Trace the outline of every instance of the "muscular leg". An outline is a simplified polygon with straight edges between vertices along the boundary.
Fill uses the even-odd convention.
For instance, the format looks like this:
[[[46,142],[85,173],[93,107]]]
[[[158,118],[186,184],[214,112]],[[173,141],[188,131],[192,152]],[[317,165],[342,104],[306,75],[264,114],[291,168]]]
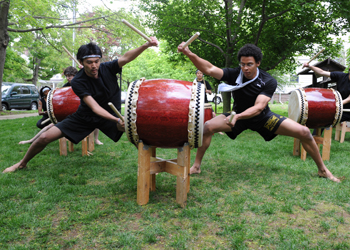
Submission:
[[[40,137],[34,141],[34,142],[29,148],[23,159],[21,161],[10,167],[5,169],[3,172],[4,173],[8,172],[12,172],[18,169],[25,168],[28,162],[45,148],[47,144],[60,138],[64,136],[62,132],[56,127],[54,126],[44,133],[40,135]]]
[[[300,140],[304,148],[310,155],[316,164],[318,168],[318,175],[329,179],[336,182],[340,182],[340,180],[333,176],[331,172],[327,168],[324,163],[319,152],[317,145],[310,132],[309,128],[301,125],[292,120],[287,118],[287,119],[283,121],[278,129],[277,128],[276,134],[289,136],[294,137]]]
[[[211,140],[212,136],[214,133],[222,131],[227,132],[231,131],[231,127],[228,126],[224,120],[227,117],[224,115],[220,115],[206,122],[204,126],[203,137],[203,141],[202,146],[197,149],[197,151],[195,161],[193,165],[190,170],[190,174],[200,173],[201,171],[200,166],[203,158],[206,151],[210,145]]]
[[[99,141],[98,137],[99,135],[99,129],[95,129],[94,132],[95,143],[98,145],[102,145],[104,144],[100,141]]]
[[[45,127],[36,134],[32,139],[25,141],[20,141],[19,144],[24,144],[31,143],[37,139],[41,134],[49,129],[53,126],[55,125],[51,123],[50,125],[49,123],[49,125]]]

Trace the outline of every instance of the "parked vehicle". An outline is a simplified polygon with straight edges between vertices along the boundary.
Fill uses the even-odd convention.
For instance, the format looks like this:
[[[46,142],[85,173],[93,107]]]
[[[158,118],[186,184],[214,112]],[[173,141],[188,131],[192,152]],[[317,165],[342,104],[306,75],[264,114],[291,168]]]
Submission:
[[[125,103],[127,92],[126,91],[122,91],[121,94],[121,103]]]
[[[1,87],[2,97],[2,110],[20,109],[37,110],[38,108],[38,103],[39,95],[38,91],[35,86],[36,85],[31,84],[15,83],[11,83],[3,82]]]
[[[219,92],[217,95],[214,93],[210,94],[207,94],[208,102],[213,102],[217,104],[220,104],[222,101],[223,100],[221,95]]]

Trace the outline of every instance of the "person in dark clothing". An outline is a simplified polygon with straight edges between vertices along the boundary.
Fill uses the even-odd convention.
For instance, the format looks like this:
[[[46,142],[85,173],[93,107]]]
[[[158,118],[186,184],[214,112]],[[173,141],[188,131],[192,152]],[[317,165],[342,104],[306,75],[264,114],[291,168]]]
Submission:
[[[64,75],[66,78],[68,82],[63,85],[63,87],[69,87],[71,86],[71,82],[75,76],[78,72],[78,71],[75,67],[69,66],[64,71]],[[99,131],[100,130],[96,129],[94,131],[94,140],[97,145],[103,145],[103,143],[98,139],[99,135]]]
[[[137,48],[127,52],[117,60],[101,63],[102,52],[96,44],[92,43],[87,44],[80,47],[77,54],[77,58],[84,68],[79,71],[72,81],[72,88],[75,93],[82,100],[77,111],[42,134],[31,145],[22,160],[10,167],[5,169],[3,173],[15,171],[26,167],[28,162],[45,148],[47,144],[64,136],[74,143],[77,143],[83,139],[92,132],[95,128],[99,129],[115,142],[119,140],[124,131],[124,122],[114,114],[113,110],[108,105],[109,101],[113,103],[120,112],[121,105],[120,95],[116,94],[120,92],[116,74],[121,72],[122,67],[133,60],[149,47],[158,45],[157,39],[151,36],[151,41]]]
[[[206,122],[204,127],[203,144],[197,151],[196,158],[194,163],[190,170],[191,175],[192,174],[201,172],[200,166],[204,155],[210,144],[213,133],[221,131],[225,132],[231,139],[235,139],[240,133],[247,129],[250,129],[257,132],[268,142],[278,135],[284,135],[294,137],[300,139],[305,149],[311,156],[315,162],[318,168],[318,175],[329,179],[336,182],[340,182],[327,168],[323,162],[316,144],[308,128],[290,119],[274,113],[269,108],[268,104],[277,86],[277,81],[270,75],[266,72],[258,68],[262,59],[262,53],[259,47],[252,44],[247,44],[240,49],[237,57],[240,66],[236,68],[227,68],[221,69],[213,65],[190,51],[188,47],[182,49],[183,43],[178,46],[178,51],[187,56],[197,68],[205,74],[213,77],[221,81],[227,81],[226,90],[232,91],[232,96],[234,100],[234,109],[236,114],[222,114]],[[232,120],[229,119],[233,115]]]

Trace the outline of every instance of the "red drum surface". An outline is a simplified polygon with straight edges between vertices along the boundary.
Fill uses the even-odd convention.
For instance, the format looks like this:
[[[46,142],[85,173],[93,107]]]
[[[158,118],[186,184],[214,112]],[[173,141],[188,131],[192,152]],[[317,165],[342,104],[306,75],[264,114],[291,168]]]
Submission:
[[[125,107],[125,115],[126,131],[129,141],[135,144],[140,140],[147,145],[164,148],[174,148],[181,147],[190,140],[193,139],[194,143],[193,147],[201,146],[203,130],[203,123],[204,90],[201,85],[196,83],[194,88],[192,82],[168,79],[157,79],[155,80],[142,80],[131,83],[128,90]]]
[[[212,115],[212,105],[209,103],[205,103],[204,106],[204,124],[207,121],[212,119],[213,118]]]
[[[342,98],[338,91],[333,89],[313,88],[305,88],[307,89],[300,88],[292,92],[290,97],[288,109],[289,118],[297,122],[310,128],[318,128],[325,127],[334,126],[340,122],[342,116],[343,110]]]
[[[65,119],[67,116],[76,112],[80,104],[80,99],[73,91],[71,87],[63,87],[65,88],[60,88],[52,90],[48,93],[47,104],[48,114],[51,121],[51,122],[55,124]]]

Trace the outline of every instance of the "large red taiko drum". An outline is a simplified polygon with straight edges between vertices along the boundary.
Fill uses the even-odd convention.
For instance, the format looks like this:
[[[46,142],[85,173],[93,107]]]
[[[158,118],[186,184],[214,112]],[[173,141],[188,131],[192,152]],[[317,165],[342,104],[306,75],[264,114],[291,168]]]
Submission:
[[[66,87],[62,88],[59,88],[52,90],[48,93],[47,100],[47,107],[48,115],[52,123],[55,124],[65,119],[67,116],[76,112],[80,104],[80,99],[73,91],[71,87]]]
[[[288,110],[288,117],[297,122],[310,128],[320,128],[325,127],[334,126],[339,123],[342,117],[343,109],[343,105],[341,96],[339,92],[333,89],[315,88],[300,88],[292,91],[289,101]]]
[[[204,124],[207,121],[212,119],[213,118],[212,115],[213,110],[212,109],[212,105],[209,103],[205,103],[204,106]]]
[[[125,102],[125,131],[129,141],[136,145],[141,140],[148,145],[163,148],[174,148],[183,147],[185,143],[189,143],[190,148],[196,148],[202,146],[204,119],[204,88],[201,83],[167,79],[163,79],[147,80],[141,79],[130,84],[128,90]]]

